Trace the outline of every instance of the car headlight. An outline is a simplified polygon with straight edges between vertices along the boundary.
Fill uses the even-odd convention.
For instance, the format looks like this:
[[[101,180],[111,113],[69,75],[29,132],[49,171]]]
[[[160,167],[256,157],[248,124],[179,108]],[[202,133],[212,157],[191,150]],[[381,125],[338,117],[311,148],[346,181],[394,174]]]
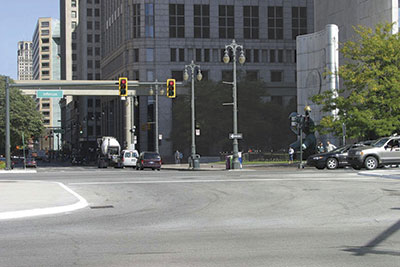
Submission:
[[[362,156],[364,154],[363,151],[356,151],[355,155],[360,156]]]
[[[317,156],[312,158],[314,159],[312,160],[319,160],[324,158],[321,156]]]

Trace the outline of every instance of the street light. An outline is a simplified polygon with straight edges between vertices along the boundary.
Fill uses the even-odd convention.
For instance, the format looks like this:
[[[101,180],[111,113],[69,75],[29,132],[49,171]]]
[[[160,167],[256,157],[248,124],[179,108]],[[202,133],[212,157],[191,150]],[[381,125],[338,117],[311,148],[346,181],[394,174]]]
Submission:
[[[194,74],[197,68],[197,80],[201,82],[202,76],[201,71],[199,65],[194,64],[194,62],[192,59],[191,64],[187,65],[185,65],[184,79],[186,82],[189,78],[188,70],[190,70],[191,74],[191,113],[192,135],[191,156],[191,161],[190,166],[194,169],[196,169],[200,167],[199,161],[196,157],[195,136],[195,110],[194,89]]]
[[[238,144],[237,109],[237,90],[236,67],[236,53],[239,49],[240,52],[239,61],[240,64],[244,64],[245,60],[244,51],[242,45],[238,45],[234,39],[231,44],[225,46],[225,53],[223,59],[224,63],[229,64],[230,58],[228,53],[231,49],[233,57],[233,80],[232,84],[233,88],[233,141],[233,150],[232,169],[240,169],[240,164],[238,154]]]

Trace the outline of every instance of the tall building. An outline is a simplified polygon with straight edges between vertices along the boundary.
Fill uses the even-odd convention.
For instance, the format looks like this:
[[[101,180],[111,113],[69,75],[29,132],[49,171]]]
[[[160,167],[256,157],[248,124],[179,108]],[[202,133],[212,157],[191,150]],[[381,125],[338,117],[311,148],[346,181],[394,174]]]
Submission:
[[[21,41],[19,42],[18,43],[18,53],[17,66],[18,64],[17,74],[18,80],[32,80],[33,78],[33,73],[32,62],[33,64],[32,55],[32,42],[30,41]]]
[[[79,22],[79,0],[60,0],[60,24],[61,38],[60,42],[61,60],[61,80],[74,80],[78,79],[77,72],[77,46],[78,48],[77,39],[77,29]],[[73,144],[77,142],[75,135],[80,130],[75,118],[79,112],[78,100],[74,101],[73,96],[64,96],[61,102],[61,118],[63,130],[62,143],[63,151],[68,154],[72,152]]]
[[[59,53],[60,31],[60,25],[59,20],[50,18],[39,18],[33,36],[33,79],[38,80],[60,80],[60,57]],[[53,131],[61,127],[61,115],[59,102],[60,98],[36,98],[37,108],[42,114],[44,119],[43,121],[46,131],[39,141],[41,150],[54,151],[58,151],[60,144],[60,138],[59,134]]]
[[[315,25],[315,31],[320,31],[324,29],[327,24],[336,24],[339,28],[339,42],[343,43],[351,39],[354,34],[353,26],[361,25],[373,28],[378,23],[394,23],[395,25],[392,32],[398,32],[399,22],[398,24],[399,16],[399,0],[383,0],[379,1],[373,0],[354,0],[350,1],[346,0],[338,0],[334,1],[324,0],[319,0],[314,3]]]
[[[232,64],[225,65],[222,61],[226,45],[234,39],[245,48],[246,63],[238,68],[249,79],[266,81],[268,87],[266,94],[273,101],[284,104],[296,97],[296,35],[313,32],[314,28],[313,0],[273,1],[256,1],[230,0],[210,1],[176,1],[162,0],[152,3],[142,0],[112,0],[101,2],[102,28],[102,52],[101,71],[102,79],[117,79],[123,75],[131,80],[150,81],[165,81],[170,77],[182,82],[184,66],[192,61],[200,65],[204,79],[232,81]],[[155,131],[151,128],[141,126],[154,119],[154,98],[150,96],[139,96],[137,131],[140,150],[153,150]],[[107,116],[102,119],[103,130],[123,141],[122,102],[116,97],[102,100],[102,110]],[[159,151],[166,156],[173,156],[172,145],[169,141],[172,124],[171,118],[172,100],[162,97],[159,104],[159,109],[163,115],[159,127],[164,139]]]

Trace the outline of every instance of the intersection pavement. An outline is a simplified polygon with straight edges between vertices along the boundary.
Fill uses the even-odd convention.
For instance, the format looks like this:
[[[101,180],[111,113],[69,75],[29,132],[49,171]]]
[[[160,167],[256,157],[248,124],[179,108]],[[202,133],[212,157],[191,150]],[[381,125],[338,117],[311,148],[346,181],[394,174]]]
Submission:
[[[0,220],[14,219],[44,215],[63,213],[84,208],[88,206],[88,202],[82,197],[65,185],[59,182],[23,180],[15,180],[9,179],[5,180],[1,180],[2,174],[21,173],[29,175],[37,170],[12,170],[10,171],[0,171]],[[369,176],[392,179],[400,179],[400,168],[394,168],[392,169],[384,169],[372,171],[361,171],[357,173],[362,176]],[[224,171],[245,171],[259,169],[264,166],[247,166],[240,170],[226,170],[224,164],[203,164],[199,170],[204,171]],[[170,170],[193,171],[185,164],[163,165],[162,170]],[[274,167],[292,168],[296,168],[295,165],[277,165]],[[266,168],[271,168],[271,165],[263,167]]]

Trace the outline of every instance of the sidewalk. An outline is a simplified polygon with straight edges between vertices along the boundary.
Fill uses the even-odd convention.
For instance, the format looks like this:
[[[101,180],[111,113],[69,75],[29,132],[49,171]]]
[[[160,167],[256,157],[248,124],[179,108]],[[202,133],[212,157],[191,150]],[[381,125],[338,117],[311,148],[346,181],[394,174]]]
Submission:
[[[62,213],[79,209],[86,207],[89,204],[83,198],[61,183],[55,182],[29,181],[13,180],[4,180],[0,182],[0,220],[8,219],[12,219],[35,216]]]

